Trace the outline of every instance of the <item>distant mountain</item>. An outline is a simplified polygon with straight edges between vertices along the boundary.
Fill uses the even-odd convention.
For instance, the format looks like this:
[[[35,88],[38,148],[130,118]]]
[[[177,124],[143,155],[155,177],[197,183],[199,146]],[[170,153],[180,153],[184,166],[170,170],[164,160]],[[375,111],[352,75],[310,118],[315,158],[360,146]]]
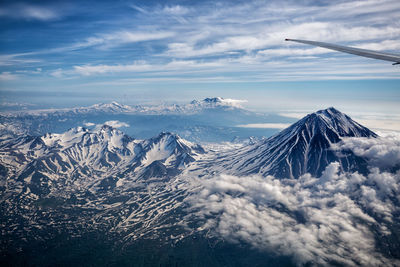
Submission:
[[[126,105],[120,104],[114,101],[113,102],[106,104],[102,103],[100,104],[96,104],[88,107],[84,107],[72,109],[72,111],[76,112],[77,113],[87,113],[94,112],[115,113],[120,113],[133,112],[137,109],[128,105]]]
[[[179,105],[139,105],[133,106],[123,105],[116,102],[105,104],[97,104],[87,107],[82,107],[63,109],[27,110],[16,112],[0,113],[0,139],[9,138],[25,135],[38,136],[48,132],[55,133],[62,133],[69,129],[80,126],[93,127],[115,121],[122,122],[124,132],[139,139],[147,139],[163,131],[174,132],[188,140],[195,142],[212,142],[229,141],[237,136],[241,139],[245,139],[249,136],[261,137],[277,132],[273,129],[267,130],[245,128],[236,126],[251,123],[260,123],[282,121],[294,121],[277,115],[265,115],[252,112],[240,107],[241,100],[227,99],[216,97],[199,100],[194,100],[190,103]]]
[[[140,106],[134,107],[127,105],[120,104],[114,101],[110,103],[102,103],[96,104],[86,107],[63,108],[55,109],[42,109],[24,110],[18,111],[4,112],[0,115],[10,117],[33,116],[64,115],[82,114],[101,113],[110,113],[117,114],[122,113],[137,112],[137,110],[140,110]]]
[[[350,170],[366,172],[366,163],[364,159],[358,157],[347,151],[338,152],[331,149],[331,144],[339,142],[342,137],[378,137],[375,133],[352,120],[350,117],[332,107],[327,109],[310,114],[274,136],[243,148],[231,154],[221,157],[220,161],[215,164],[222,164],[224,169],[236,174],[249,174],[258,173],[264,175],[273,175],[277,177],[288,178],[297,178],[306,173],[319,177],[325,169],[327,165],[335,161],[341,163],[342,170]]]
[[[36,116],[52,114],[60,115],[61,114],[69,115],[76,114],[105,113],[114,114],[133,114],[152,115],[156,114],[160,115],[183,114],[192,114],[201,112],[208,109],[224,108],[237,109],[242,109],[239,103],[246,102],[242,100],[226,99],[220,97],[215,97],[213,98],[206,98],[200,101],[194,100],[187,104],[180,105],[176,104],[144,105],[124,105],[114,101],[110,103],[101,103],[86,107],[67,108],[59,109],[26,110],[8,112],[1,114],[4,116],[16,116],[29,115]]]

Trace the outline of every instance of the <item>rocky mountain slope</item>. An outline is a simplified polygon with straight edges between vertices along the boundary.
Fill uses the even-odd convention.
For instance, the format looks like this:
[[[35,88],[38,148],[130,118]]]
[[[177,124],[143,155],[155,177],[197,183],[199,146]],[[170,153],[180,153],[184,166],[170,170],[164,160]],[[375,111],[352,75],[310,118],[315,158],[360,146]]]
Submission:
[[[116,129],[106,125],[93,131],[80,127],[71,129],[63,134],[48,134],[36,137],[31,136],[2,141],[0,145],[1,165],[6,175],[2,177],[2,184],[7,188],[14,186],[28,189],[35,194],[45,196],[55,191],[64,190],[70,191],[79,188],[85,188],[85,190],[103,188],[112,188],[123,183],[123,181],[157,177],[167,178],[176,175],[204,151],[201,147],[184,140],[175,134],[167,133],[162,133],[155,137],[147,140],[135,140]]]
[[[366,162],[361,158],[348,151],[333,151],[331,145],[340,141],[344,137],[378,137],[375,133],[359,124],[346,115],[332,107],[308,115],[276,135],[225,155],[221,155],[216,159],[215,164],[219,172],[228,172],[236,175],[261,174],[265,176],[270,175],[283,178],[297,178],[306,173],[310,173],[311,175],[320,176],[327,166],[333,162],[339,162],[343,171],[355,171],[366,172]]]

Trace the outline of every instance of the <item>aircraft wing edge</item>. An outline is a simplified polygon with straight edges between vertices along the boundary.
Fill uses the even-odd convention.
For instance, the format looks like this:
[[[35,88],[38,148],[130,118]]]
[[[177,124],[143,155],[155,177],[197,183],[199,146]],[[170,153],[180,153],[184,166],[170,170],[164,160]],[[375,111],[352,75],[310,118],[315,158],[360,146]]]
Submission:
[[[356,55],[365,57],[394,62],[394,64],[392,65],[400,64],[400,55],[396,54],[388,53],[377,51],[358,48],[345,46],[334,44],[322,42],[312,41],[306,40],[292,39],[286,38],[285,41],[291,41],[310,45],[317,46],[337,51]]]

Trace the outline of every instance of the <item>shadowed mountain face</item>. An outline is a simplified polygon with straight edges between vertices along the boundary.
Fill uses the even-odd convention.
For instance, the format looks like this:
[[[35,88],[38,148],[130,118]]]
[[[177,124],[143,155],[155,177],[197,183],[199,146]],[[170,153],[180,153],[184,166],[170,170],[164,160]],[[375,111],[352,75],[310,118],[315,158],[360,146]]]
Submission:
[[[344,137],[378,137],[375,133],[359,124],[346,115],[331,107],[308,115],[294,124],[272,137],[250,146],[244,148],[234,155],[227,156],[233,158],[224,166],[228,169],[232,169],[241,174],[245,174],[260,173],[264,175],[272,175],[283,178],[297,178],[306,173],[310,173],[311,175],[320,176],[325,169],[327,165],[335,161],[340,163],[343,170],[359,171],[364,173],[366,170],[366,165],[365,161],[349,152],[343,151],[339,154],[338,152],[331,149],[331,145],[340,141]]]

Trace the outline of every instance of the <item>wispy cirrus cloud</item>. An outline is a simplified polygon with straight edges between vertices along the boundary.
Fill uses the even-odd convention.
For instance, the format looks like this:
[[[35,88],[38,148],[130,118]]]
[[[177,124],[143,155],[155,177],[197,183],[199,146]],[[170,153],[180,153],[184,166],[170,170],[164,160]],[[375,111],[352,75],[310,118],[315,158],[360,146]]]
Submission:
[[[84,49],[96,48],[103,49],[111,49],[123,45],[141,42],[159,40],[172,37],[176,33],[165,31],[154,32],[136,31],[118,31],[118,32],[103,34],[99,34],[86,38],[84,41],[75,43],[68,46],[63,46],[49,49],[34,51],[30,52],[0,55],[0,66],[32,65],[33,63],[43,62],[43,58],[47,55],[52,54],[56,55],[62,53],[77,51]],[[61,67],[51,72],[55,73],[60,72]]]
[[[6,66],[25,65],[30,65],[41,62],[41,60],[40,59],[26,58],[35,54],[31,53],[27,52],[29,53],[22,53],[6,54],[0,55],[0,66]]]
[[[138,73],[148,73],[147,77],[135,77],[142,82],[151,83],[150,75],[153,74],[153,81],[166,80],[188,80],[201,71],[203,76],[194,77],[199,80],[217,80],[221,82],[240,81],[244,82],[281,81],[372,79],[399,79],[398,70],[387,63],[334,52],[321,48],[313,48],[300,44],[284,42],[284,38],[313,39],[370,49],[394,51],[399,50],[400,29],[395,18],[400,9],[398,1],[388,0],[369,0],[365,1],[343,1],[318,3],[312,2],[275,1],[221,2],[188,2],[177,5],[167,3],[126,5],[120,11],[121,16],[112,16],[100,3],[99,10],[110,15],[110,20],[105,16],[95,18],[93,22],[81,24],[73,21],[71,30],[67,28],[62,32],[78,32],[60,42],[46,42],[55,46],[36,50],[25,49],[19,53],[13,51],[0,57],[0,64],[5,68],[1,71],[10,72],[12,66],[17,65],[27,68],[42,67],[45,62],[49,67],[41,75],[61,77],[74,77],[103,75],[104,79],[126,79],[129,74]],[[84,25],[81,30],[77,25]]]
[[[0,81],[7,81],[14,80],[18,78],[18,75],[16,74],[14,74],[10,72],[4,72],[0,73]]]
[[[139,42],[159,40],[168,38],[174,36],[175,34],[174,32],[166,31],[158,31],[153,32],[143,31],[117,31],[119,32],[104,34],[99,34],[95,36],[87,38],[85,41],[75,44],[69,47],[71,50],[97,46],[104,48],[111,48],[120,45],[131,43],[135,43]]]
[[[133,4],[129,6],[139,12],[146,15],[151,14],[156,15],[154,14],[163,15],[181,16],[189,13],[194,10],[186,6],[178,5],[172,5],[158,6],[154,8],[148,8],[144,7]]]
[[[278,45],[279,46],[300,47],[297,45],[287,44],[283,44],[283,40],[287,37],[302,39],[307,39],[333,41],[340,42],[338,41],[372,40],[378,38],[384,38],[387,36],[400,36],[400,29],[396,27],[386,27],[382,28],[366,27],[351,27],[343,25],[321,22],[308,22],[301,24],[292,23],[294,24],[279,25],[255,32],[251,35],[242,35],[238,34],[231,36],[227,36],[217,41],[210,44],[203,45],[196,43],[180,42],[182,43],[172,43],[168,45],[168,49],[164,54],[176,57],[196,57],[210,55],[229,55],[228,52],[240,51],[244,53],[249,53],[256,50],[264,49],[263,53],[267,54],[270,49],[272,56]],[[318,55],[323,54],[323,51],[329,52],[323,49],[307,49],[308,55]],[[290,50],[285,54],[281,54],[278,56],[291,56]]]
[[[152,70],[152,66],[144,62],[134,62],[133,64],[123,65],[94,65],[74,66],[74,71],[71,73],[76,73],[87,76],[91,75],[108,73],[123,72],[139,72]],[[68,75],[68,72],[64,72],[67,73]]]
[[[171,6],[165,6],[162,10],[163,13],[171,15],[184,15],[189,13],[190,12],[190,8],[184,6],[178,5],[173,5]]]
[[[400,79],[396,72],[390,64],[379,63],[375,63],[376,67],[373,71],[369,65],[361,64],[356,64],[350,60],[324,60],[324,68],[298,58],[295,64],[288,59],[280,60],[271,59],[270,55],[266,55],[256,54],[257,55],[239,57],[234,59],[226,58],[211,61],[205,60],[183,59],[175,60],[161,64],[157,64],[145,61],[136,61],[129,64],[107,65],[109,64],[91,65],[77,65],[69,69],[57,69],[50,74],[57,77],[87,76],[110,75],[119,75],[120,79],[136,74],[136,77],[142,80],[147,77],[147,81],[164,79],[173,80],[182,80],[182,76],[191,75],[197,75],[194,77],[187,77],[187,79],[211,78],[220,77],[224,77],[225,81],[250,82],[289,80],[307,80],[311,79],[324,80],[347,79],[382,79],[387,78]],[[228,69],[231,73],[235,73],[234,77],[225,74]],[[138,77],[137,74],[146,74],[146,77]],[[316,78],[314,74],[320,74]]]
[[[73,69],[66,70],[58,69],[51,74],[56,77],[60,77],[66,75],[75,75],[77,74],[85,76],[97,75],[101,74],[126,73],[156,72],[181,71],[195,71],[201,69],[206,69],[222,67],[224,63],[220,62],[205,62],[190,60],[176,60],[163,64],[151,64],[145,61],[136,61],[130,64],[116,65],[90,65],[74,66]]]
[[[38,20],[44,21],[58,19],[61,17],[61,13],[53,7],[43,6],[37,4],[19,3],[9,5],[5,5],[0,8],[0,17],[8,17],[17,19]]]
[[[321,12],[317,13],[315,17],[322,18],[335,18],[338,20],[345,18],[353,17],[355,21],[359,16],[363,19],[369,20],[370,18],[374,18],[379,17],[379,14],[386,13],[389,17],[384,19],[394,18],[397,10],[400,9],[400,5],[398,1],[392,0],[387,1],[375,0],[369,0],[365,1],[345,1],[339,4],[331,5],[326,9],[321,9]]]

